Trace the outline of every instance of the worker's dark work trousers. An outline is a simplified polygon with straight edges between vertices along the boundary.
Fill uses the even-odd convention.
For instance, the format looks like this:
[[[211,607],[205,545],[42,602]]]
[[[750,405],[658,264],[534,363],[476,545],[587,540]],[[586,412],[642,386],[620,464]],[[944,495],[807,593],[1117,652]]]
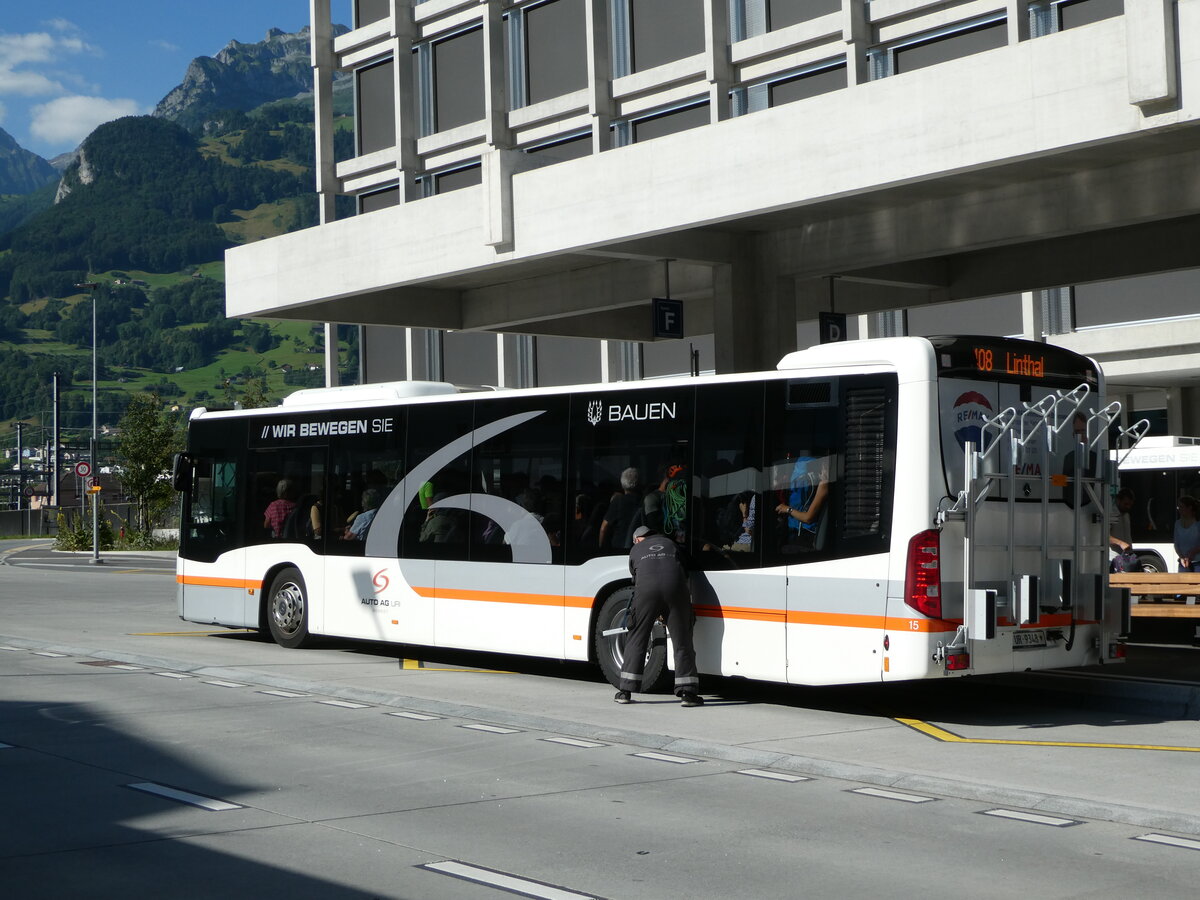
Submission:
[[[668,630],[674,650],[675,694],[697,693],[699,684],[693,639],[694,612],[686,592],[664,594],[652,585],[644,587],[639,585],[630,611],[629,632],[624,648],[619,688],[626,691],[640,691],[647,650],[653,626],[658,617],[665,614]]]

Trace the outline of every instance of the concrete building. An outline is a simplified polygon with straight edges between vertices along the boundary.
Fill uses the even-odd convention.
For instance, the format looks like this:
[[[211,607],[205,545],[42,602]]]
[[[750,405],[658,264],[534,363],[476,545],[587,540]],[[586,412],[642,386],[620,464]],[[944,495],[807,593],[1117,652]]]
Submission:
[[[674,372],[768,369],[787,351],[816,342],[820,313],[847,314],[850,336],[983,331],[1051,341],[1098,357],[1129,408],[1154,417],[1159,430],[1200,433],[1200,0],[364,0],[311,0],[321,226],[232,250],[227,257],[228,313],[363,324],[362,367],[365,380],[421,377],[513,385],[646,377]],[[335,70],[354,74],[355,154],[335,159],[332,83]],[[655,341],[650,306],[656,296],[683,300],[684,340]],[[339,218],[337,196],[353,196],[358,214]],[[354,28],[333,40],[331,22],[348,16]]]

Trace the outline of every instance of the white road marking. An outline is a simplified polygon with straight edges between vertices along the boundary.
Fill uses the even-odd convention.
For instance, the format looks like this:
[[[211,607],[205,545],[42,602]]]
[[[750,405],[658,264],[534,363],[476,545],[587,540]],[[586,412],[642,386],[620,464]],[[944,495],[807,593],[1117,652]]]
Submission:
[[[539,739],[543,741],[556,743],[583,748],[595,748],[608,746],[602,743],[566,737],[551,737]]]
[[[153,783],[137,783],[126,785],[130,788],[212,811],[223,811],[242,808],[241,806],[223,801]]]
[[[128,671],[140,671],[144,670],[144,667],[127,664],[111,664],[106,667],[113,669]]]
[[[412,712],[390,712],[386,715],[420,721],[431,721],[443,718],[435,715],[430,715]]]
[[[44,657],[57,658],[63,658],[67,657],[67,654],[58,653],[47,651],[33,651],[33,655],[36,655]]]
[[[450,860],[417,866],[420,868],[497,888],[512,893],[543,900],[596,900],[595,895],[576,892],[531,880],[488,869]]]
[[[218,680],[211,680],[203,682],[210,685],[228,688],[246,687],[246,684],[228,681]]]
[[[1020,811],[997,808],[985,811],[981,814],[997,817],[1057,827],[1067,827],[1083,823],[1078,820],[1042,815]]]
[[[1133,838],[1136,840],[1184,848],[1185,849],[1200,850],[1200,840],[1190,839],[1155,833],[1143,835]]]
[[[508,734],[519,733],[519,729],[511,729],[498,726],[476,723],[469,723],[458,726],[462,728],[500,734]]]
[[[849,792],[881,798],[913,803],[933,802],[936,798],[922,796],[889,791],[876,788],[862,788],[855,789]]]
[[[369,708],[368,705],[364,704],[340,700],[322,700],[317,702],[321,704],[350,709],[364,709]]]
[[[746,770],[739,770],[737,774],[791,783],[807,781],[812,779],[808,777],[787,774],[758,769],[748,769]]]
[[[258,693],[285,698],[300,698],[309,696],[308,694],[281,690],[263,690]]]
[[[5,743],[0,743],[0,749],[12,749],[14,745],[9,745]]]
[[[22,648],[18,648],[9,646],[0,646],[0,651],[18,652]]]
[[[158,676],[177,679],[186,679],[196,677],[190,674],[171,672],[155,672],[154,674]]]
[[[666,762],[676,764],[686,764],[699,762],[700,760],[693,758],[689,758],[653,752],[643,752],[631,754],[633,756],[658,761]]]

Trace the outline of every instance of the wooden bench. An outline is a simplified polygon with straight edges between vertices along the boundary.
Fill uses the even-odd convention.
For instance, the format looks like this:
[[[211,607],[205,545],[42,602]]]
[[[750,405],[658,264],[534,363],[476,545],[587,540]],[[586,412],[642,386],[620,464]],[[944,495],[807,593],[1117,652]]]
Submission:
[[[1174,618],[1200,618],[1200,607],[1195,600],[1200,594],[1200,573],[1112,573],[1109,577],[1110,587],[1129,589],[1134,600],[1131,606],[1131,615],[1135,617]]]

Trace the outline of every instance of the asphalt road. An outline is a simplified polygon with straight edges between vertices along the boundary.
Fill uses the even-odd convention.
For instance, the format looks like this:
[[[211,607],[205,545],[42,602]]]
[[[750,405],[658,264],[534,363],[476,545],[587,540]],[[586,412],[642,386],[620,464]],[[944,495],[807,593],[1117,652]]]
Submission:
[[[19,898],[83,896],[480,898],[505,896],[638,898],[918,896],[949,890],[979,897],[1077,897],[1093,893],[1193,897],[1200,870],[1200,833],[1185,813],[1200,809],[1196,721],[1085,711],[1069,700],[1031,707],[1017,690],[973,694],[939,685],[816,692],[721,683],[700,711],[652,701],[619,708],[590,668],[499,657],[337,643],[312,651],[285,651],[247,634],[206,629],[175,618],[172,569],[159,557],[114,560],[100,569],[10,547],[0,575],[0,768],[6,816],[0,817],[4,894]],[[938,742],[897,720],[898,705],[966,735],[1155,739],[1180,749],[1158,751]],[[1142,805],[1103,804],[1104,796]]]

